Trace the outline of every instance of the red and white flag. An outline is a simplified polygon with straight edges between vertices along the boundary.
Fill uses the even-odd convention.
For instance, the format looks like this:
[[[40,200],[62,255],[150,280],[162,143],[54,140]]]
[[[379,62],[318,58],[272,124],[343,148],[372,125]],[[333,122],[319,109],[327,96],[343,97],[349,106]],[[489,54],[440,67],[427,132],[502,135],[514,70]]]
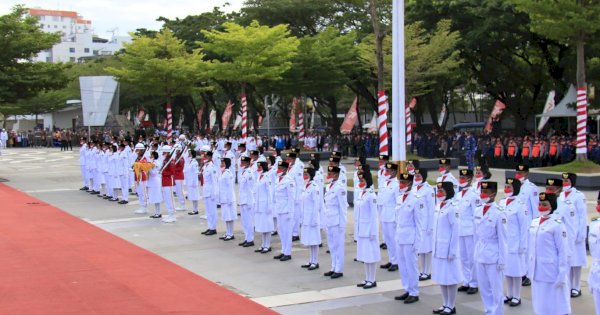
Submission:
[[[202,119],[203,113],[203,108],[200,108],[197,113],[197,118],[199,131],[203,129],[203,123]]]
[[[293,100],[292,108],[290,114],[289,128],[290,132],[296,132],[296,119],[295,115],[297,103],[298,102],[296,97],[294,97]]]
[[[500,120],[500,116],[503,112],[506,107],[504,103],[499,100],[497,100],[491,113],[486,124],[484,131],[488,134],[492,132],[492,126],[493,122]]]
[[[262,123],[263,119],[262,115],[258,114],[258,126],[260,127]]]
[[[244,141],[247,137],[247,122],[248,124],[247,115],[247,101],[245,93],[244,95],[243,93],[241,97],[242,107],[242,139],[244,139]]]
[[[223,113],[222,120],[222,129],[225,130],[226,130],[231,116],[232,114],[232,109],[233,105],[231,101],[229,99],[225,109]]]
[[[237,112],[236,118],[234,122],[233,130],[237,130],[240,125],[241,125],[242,119],[242,115],[241,110]]]
[[[356,97],[348,111],[340,128],[340,132],[343,134],[347,134],[351,132],[358,118],[357,107],[358,97]]]
[[[446,118],[447,114],[447,108],[446,104],[443,104],[442,107],[441,111],[438,117],[438,126],[442,126]]]
[[[214,109],[210,111],[209,118],[209,129],[212,130],[216,122],[216,110]]]
[[[555,91],[550,91],[548,95],[548,97],[544,107],[543,112],[544,114],[549,112],[553,110],[555,107],[555,103],[554,99],[555,95]],[[549,119],[549,117],[541,117],[541,118],[538,124],[538,131],[542,130]]]
[[[141,109],[135,117],[135,121],[134,121],[136,126],[140,124],[145,115],[145,113],[143,109]]]
[[[167,102],[166,106],[167,118],[167,141],[170,141],[172,137],[173,122],[172,119],[172,110],[170,102]]]

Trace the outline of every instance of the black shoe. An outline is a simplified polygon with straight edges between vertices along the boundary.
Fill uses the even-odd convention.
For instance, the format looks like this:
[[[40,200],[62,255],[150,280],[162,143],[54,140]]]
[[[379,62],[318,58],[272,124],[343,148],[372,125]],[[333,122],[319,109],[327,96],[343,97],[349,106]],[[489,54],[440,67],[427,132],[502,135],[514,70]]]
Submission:
[[[467,294],[472,295],[477,293],[478,292],[478,288],[474,287],[469,287],[467,291],[466,292]]]
[[[114,199],[109,199],[109,201],[114,202],[119,201],[119,199],[112,198]]]
[[[445,306],[442,306],[437,309],[435,309],[431,312],[434,314],[442,314],[444,312],[445,308]]]
[[[334,271],[329,271],[323,274],[323,275],[327,277],[331,277],[334,273]]]
[[[376,287],[377,287],[377,283],[375,282],[368,282],[361,288],[366,289],[370,289]]]
[[[307,269],[310,271],[314,270],[319,269],[319,264],[317,263],[315,264],[311,264]]]
[[[387,248],[387,244],[385,243],[381,243],[380,245],[380,249],[382,249],[386,250]]]
[[[98,191],[93,191],[89,194],[93,195],[97,195],[101,193]]]
[[[582,295],[581,290],[572,289],[571,292],[571,296],[572,298],[576,298]]]
[[[522,279],[522,286],[529,286],[531,285],[531,281],[530,280],[527,276],[523,276]]]
[[[204,234],[208,236],[217,234],[217,232],[214,228],[213,230],[209,230]]]
[[[326,253],[329,254],[330,252],[330,250],[327,250]]]
[[[431,279],[431,275],[425,274],[421,274],[419,277],[419,281],[425,281]]]
[[[243,242],[238,244],[238,246],[244,246],[247,242],[244,240]]]
[[[405,293],[399,296],[394,297],[395,300],[403,301],[407,299],[409,295],[409,294],[410,293],[406,292]]]
[[[117,203],[119,204],[128,204],[128,201],[122,200]]]
[[[151,215],[150,218],[157,219],[162,217],[162,215],[160,214],[153,214],[155,215]]]
[[[510,307],[515,307],[520,305],[521,303],[521,299],[513,298],[508,302],[510,303],[508,303]]]
[[[449,309],[451,308],[447,307],[446,307],[442,313],[439,314],[446,315],[455,314],[456,312],[456,308]]]
[[[104,195],[103,199],[107,200],[112,198],[109,196],[105,196]]]
[[[206,230],[202,232],[201,233],[201,234],[205,235],[211,230],[209,229]]]
[[[271,252],[272,248],[271,250],[271,247],[267,248],[263,248],[261,252],[261,254],[265,254],[269,252]]]
[[[392,264],[388,269],[388,271],[393,272],[393,271],[397,271],[398,269],[398,265],[396,264]]]
[[[218,238],[221,240],[223,240],[228,236],[224,234],[225,235],[223,235],[220,237]]]
[[[291,255],[284,255],[281,259],[280,257],[280,261],[287,261],[292,259]]]
[[[103,198],[107,195],[99,194],[95,196],[99,197],[97,198]]]
[[[469,287],[467,286],[463,286],[465,285],[461,286],[460,286],[457,291],[460,292],[464,292],[468,291]]]
[[[197,215],[200,213],[197,211],[191,211],[187,213],[189,214],[187,215]]]
[[[513,298],[506,296],[505,295],[504,301],[503,299],[504,304],[508,304],[511,300]]]
[[[85,191],[89,190],[90,189],[86,186],[83,187],[78,190]]]
[[[311,266],[311,263],[309,263],[301,265],[301,268],[307,268]]]
[[[343,277],[343,273],[339,273],[335,272],[331,275],[331,279],[335,279],[338,278]]]
[[[278,235],[278,232],[276,231],[274,231],[270,234],[273,236],[274,236]]]
[[[227,241],[233,240],[236,238],[232,235],[228,236],[227,236],[222,240]]]
[[[322,242],[321,244],[318,245],[321,249],[323,246]]]
[[[381,270],[382,269],[388,269],[392,266],[391,262],[386,263],[388,264],[380,265]]]
[[[369,282],[365,280],[363,282],[356,285],[358,287],[363,287]]]
[[[292,239],[293,243],[295,241],[299,241],[300,239],[300,237],[298,236],[293,236]]]
[[[252,240],[251,242],[246,242],[245,246],[244,244],[243,247],[250,247],[255,246],[255,244]]]
[[[132,189],[131,188],[127,190],[129,191],[127,192],[132,193]]]
[[[404,304],[409,304],[419,301],[419,297],[417,296],[408,296],[408,298],[404,300]]]
[[[273,259],[281,259],[284,255],[282,252],[281,254],[274,256]]]

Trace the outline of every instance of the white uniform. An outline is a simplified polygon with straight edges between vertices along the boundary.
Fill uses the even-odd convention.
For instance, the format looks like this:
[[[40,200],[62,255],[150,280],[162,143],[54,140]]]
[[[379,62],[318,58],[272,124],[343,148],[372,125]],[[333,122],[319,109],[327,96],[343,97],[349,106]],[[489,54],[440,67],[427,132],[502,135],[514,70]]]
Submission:
[[[538,191],[538,187],[527,179],[524,179],[522,183],[519,194],[518,196],[525,205],[528,215],[530,221],[538,217],[539,217],[538,207],[539,205]]]
[[[587,233],[587,211],[586,200],[584,194],[572,187],[569,192],[563,191],[557,199],[557,210],[551,215],[555,218],[560,219],[564,224],[567,232],[569,267],[581,267],[586,265],[587,261],[585,240]]]
[[[212,160],[209,159],[204,163],[201,171],[202,177],[202,195],[205,205],[205,210],[206,212],[208,229],[212,230],[216,230],[217,220],[217,200],[219,195],[218,188],[219,177],[217,167],[216,169],[215,165]]]
[[[83,183],[83,187],[88,187],[89,182],[88,179],[88,173],[86,167],[86,158],[87,144],[84,143],[80,148],[79,153],[79,162]]]
[[[527,251],[527,240],[528,228],[531,221],[528,218],[527,212],[525,209],[525,204],[517,197],[504,198],[497,203],[499,207],[506,217],[507,223],[506,227],[507,231],[507,255],[505,272],[505,276],[510,277],[523,277],[526,273],[526,267],[527,259],[526,255]]]
[[[412,192],[410,192],[397,196],[395,204],[396,221],[395,236],[395,241],[391,244],[395,244],[397,258],[396,263],[398,264],[401,280],[405,291],[411,296],[418,296],[419,292],[418,285],[419,277],[417,257],[418,248],[420,244],[422,225],[421,217],[418,212],[420,205],[419,199]]]
[[[118,152],[118,165],[119,163],[118,170],[120,183],[121,195],[123,201],[128,201],[129,197],[129,169],[132,167],[129,164],[129,157],[127,152],[125,150]]]
[[[253,172],[248,168],[241,167],[238,176],[238,203],[240,207],[241,220],[246,242],[254,242],[254,214],[253,210],[254,202],[254,192],[256,183],[256,179]]]
[[[595,303],[596,315],[600,315],[600,219],[595,219],[591,221],[589,227],[588,242],[591,256],[592,260],[592,264],[590,268],[588,279],[588,283],[590,291],[593,294]]]
[[[528,268],[530,277],[532,281],[532,301],[535,314],[544,315],[549,315],[570,314],[571,312],[569,287],[567,283],[567,276],[569,267],[567,257],[567,233],[564,224],[559,219],[549,218],[540,224],[541,218],[537,218],[531,221],[529,228],[529,251]]]
[[[377,218],[376,195],[371,188],[355,190],[355,195],[357,195],[354,212],[358,213],[356,223],[358,235],[357,236],[357,260],[366,263],[375,263],[381,261],[381,255],[379,245],[379,228]]]
[[[197,201],[200,199],[199,186],[199,178],[198,180],[199,169],[198,162],[194,159],[188,158],[184,165],[184,183],[186,187],[187,195],[187,199],[191,201]]]
[[[381,222],[384,242],[387,244],[388,257],[390,264],[398,264],[395,244],[396,230],[396,201],[399,194],[399,183],[396,177],[389,178],[381,183],[377,197],[377,204],[380,212],[379,216]]]
[[[295,181],[290,177],[286,175],[284,176],[278,176],[275,183],[274,192],[274,212],[277,217],[277,224],[278,232],[281,242],[281,253],[285,255],[291,255],[292,230],[293,226],[294,205],[295,191]]]
[[[255,228],[256,232],[261,233],[271,232],[274,231],[274,226],[272,210],[272,195],[273,185],[270,176],[266,173],[258,173],[257,183],[255,189],[256,192],[255,197]]]
[[[451,199],[445,201],[443,208],[441,203],[437,205],[434,215],[433,244],[433,262],[432,279],[441,285],[456,285],[462,282],[463,278],[460,267],[459,254],[459,228],[460,216],[456,201]]]
[[[330,251],[332,263],[331,271],[338,273],[343,273],[344,265],[344,244],[345,232],[347,221],[347,207],[348,209],[346,182],[342,182],[338,180],[328,185],[327,186],[324,198],[325,200],[325,206],[322,219],[327,231],[327,243]],[[340,177],[342,175],[340,171]]]
[[[503,212],[499,210],[495,203],[492,202],[477,209],[475,216],[481,217],[476,226],[476,234],[475,255],[477,275],[479,282],[480,293],[485,309],[485,314],[494,315],[499,315],[503,314],[503,302],[504,298],[503,291],[504,276],[503,271],[506,264],[507,251],[506,224],[506,218]]]
[[[298,163],[300,159],[296,159],[296,161],[291,167],[288,171],[287,175],[294,180],[295,185],[295,189],[293,209],[293,223],[292,236],[299,236],[300,230],[301,204],[303,184],[304,184],[303,175],[303,166],[302,162]]]
[[[476,239],[475,233],[474,214],[477,208],[482,204],[479,196],[473,188],[465,188],[457,193],[456,197],[458,204],[458,208],[460,212],[459,239],[460,256],[462,268],[462,273],[464,278],[463,285],[469,287],[476,288],[478,287],[477,278],[477,274],[475,269],[474,254]]]
[[[232,173],[229,168],[221,171],[218,183],[218,201],[221,206],[221,219],[224,221],[233,221],[237,219],[237,215],[235,199],[235,180]]]
[[[417,210],[420,217],[421,224],[420,237],[420,243],[417,250],[419,257],[421,268],[421,273],[425,275],[431,275],[432,255],[431,256],[433,240],[432,240],[435,206],[435,196],[433,187],[426,182],[424,182],[418,185],[413,185],[411,192],[414,194],[418,201],[418,206]]]
[[[445,182],[449,182],[453,183],[455,195],[456,193],[457,195],[459,187],[458,182],[458,181],[450,171],[449,171],[444,174],[442,174],[437,178],[436,183]]]
[[[151,161],[155,166],[149,171],[147,187],[148,191],[148,203],[153,204],[160,204],[163,200],[162,196],[161,183],[161,175],[159,174],[161,166],[158,160]]]
[[[320,215],[323,202],[319,188],[319,186],[313,180],[303,185],[301,196],[301,241],[303,245],[308,246],[318,245],[322,243],[321,239],[320,228],[321,222]]]

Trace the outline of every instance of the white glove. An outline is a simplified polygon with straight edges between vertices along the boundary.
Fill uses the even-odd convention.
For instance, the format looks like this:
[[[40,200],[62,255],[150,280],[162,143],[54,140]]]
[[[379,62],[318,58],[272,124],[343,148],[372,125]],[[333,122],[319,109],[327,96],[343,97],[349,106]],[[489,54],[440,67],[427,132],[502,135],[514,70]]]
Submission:
[[[503,264],[497,264],[497,271],[501,271],[500,272],[504,271],[505,267],[505,265]]]
[[[560,280],[556,281],[553,285],[553,287],[558,289],[559,288],[563,287],[565,285],[564,281]]]

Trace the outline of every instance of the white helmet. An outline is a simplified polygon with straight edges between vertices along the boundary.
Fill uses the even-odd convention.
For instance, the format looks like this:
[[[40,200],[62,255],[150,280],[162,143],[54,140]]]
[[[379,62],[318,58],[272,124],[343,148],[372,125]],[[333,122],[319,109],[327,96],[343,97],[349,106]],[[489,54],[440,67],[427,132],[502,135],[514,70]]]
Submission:
[[[169,152],[172,150],[171,146],[166,145],[161,147],[161,151],[162,153]]]
[[[201,145],[200,151],[206,152],[210,151],[210,147],[207,145],[203,145],[202,147]]]
[[[179,144],[175,144],[173,147],[174,150],[177,151],[181,151],[182,149],[181,145]]]
[[[144,150],[145,148],[144,144],[140,143],[138,143],[136,144],[134,149],[137,150]]]
[[[183,134],[182,134],[177,138],[181,141],[182,141],[186,140],[186,136]]]

